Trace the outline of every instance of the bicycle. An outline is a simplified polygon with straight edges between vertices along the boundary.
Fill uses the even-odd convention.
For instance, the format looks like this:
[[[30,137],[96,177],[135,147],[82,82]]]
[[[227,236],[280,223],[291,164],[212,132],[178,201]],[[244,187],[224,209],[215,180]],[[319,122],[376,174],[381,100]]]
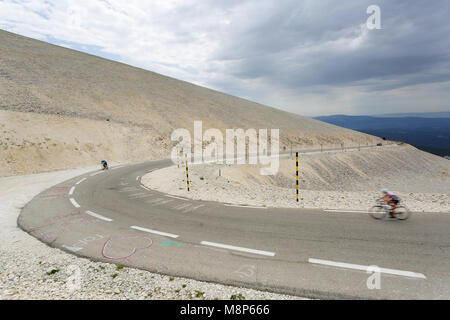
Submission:
[[[108,170],[109,168],[109,167],[106,161],[104,160],[102,161],[101,162],[102,166],[102,170]]]
[[[379,200],[377,205],[374,206],[370,208],[368,212],[371,217],[378,220],[384,219],[388,214],[391,210],[391,206],[387,204],[383,201]],[[395,208],[394,213],[394,218],[396,218],[400,220],[405,220],[409,218],[411,214],[410,210],[405,206],[404,205],[400,205]]]

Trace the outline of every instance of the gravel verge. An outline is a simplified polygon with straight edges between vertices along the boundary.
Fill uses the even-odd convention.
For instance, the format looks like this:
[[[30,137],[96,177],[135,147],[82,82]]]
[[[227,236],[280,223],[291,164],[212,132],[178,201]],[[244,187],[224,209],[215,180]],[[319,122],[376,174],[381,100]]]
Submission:
[[[189,169],[190,191],[186,191],[186,175],[184,164],[171,166],[154,171],[142,177],[141,181],[146,187],[176,196],[186,197],[193,199],[245,205],[273,207],[304,208],[367,211],[381,195],[380,189],[386,187],[396,192],[404,205],[414,212],[450,212],[450,194],[446,191],[450,185],[449,169],[450,164],[447,160],[423,152],[411,147],[393,149],[355,151],[342,153],[301,155],[300,172],[300,201],[296,203],[295,176],[295,160],[281,160],[280,173],[274,177],[259,175],[259,165],[190,164]]]
[[[277,294],[243,288],[204,282],[183,278],[166,276],[113,264],[92,261],[74,256],[55,248],[51,248],[18,228],[17,221],[21,208],[37,194],[54,185],[95,169],[95,167],[31,175],[0,178],[0,241],[0,299],[232,299],[300,299],[297,297]]]

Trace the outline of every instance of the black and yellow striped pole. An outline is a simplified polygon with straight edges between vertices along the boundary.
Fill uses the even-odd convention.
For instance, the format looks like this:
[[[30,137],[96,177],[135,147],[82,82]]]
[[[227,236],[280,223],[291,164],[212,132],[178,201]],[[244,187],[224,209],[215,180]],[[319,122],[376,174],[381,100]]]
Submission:
[[[296,152],[296,201],[299,202],[299,184],[298,167],[298,152]]]
[[[185,156],[186,168],[187,186],[187,190],[188,192],[190,188],[189,187],[189,182],[188,167],[188,162],[187,153]]]

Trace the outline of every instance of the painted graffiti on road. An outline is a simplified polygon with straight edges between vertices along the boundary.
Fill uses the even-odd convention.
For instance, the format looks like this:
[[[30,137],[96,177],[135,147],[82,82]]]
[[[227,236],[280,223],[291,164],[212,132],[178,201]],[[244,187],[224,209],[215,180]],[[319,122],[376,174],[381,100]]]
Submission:
[[[99,223],[100,220],[94,218],[90,216],[83,214],[79,211],[73,211],[68,214],[58,215],[46,218],[40,226],[30,228],[28,232],[33,234],[37,237],[50,242],[54,241],[57,237],[60,234],[72,231],[76,225],[82,224],[83,226],[95,224]]]
[[[92,217],[84,214],[79,211],[74,211],[70,213],[65,215],[54,216],[47,218],[43,220],[43,224],[37,227],[34,227],[29,230],[30,233],[38,230],[46,228],[53,227],[62,231],[70,231],[72,225],[78,223],[82,223],[83,225],[92,224],[98,223],[98,219]]]
[[[172,240],[168,239],[168,240],[160,244],[160,246],[165,247],[173,246],[178,247],[184,247],[185,245],[181,243],[176,242]]]
[[[254,276],[256,271],[256,266],[254,265],[243,265],[237,270],[232,273],[234,273],[238,274],[240,278],[249,278]]]
[[[137,251],[146,249],[150,248],[153,243],[152,239],[148,237],[142,236],[129,236],[123,237],[110,237],[104,244],[101,252],[102,256],[108,259],[115,260],[126,259],[134,255]]]
[[[96,235],[86,237],[77,241],[71,245],[61,245],[68,250],[73,252],[77,252],[84,249],[88,243],[99,240],[104,238],[104,236],[99,234],[94,234]]]
[[[66,186],[62,187],[53,187],[47,190],[39,195],[38,198],[45,199],[65,198],[67,198],[70,187],[69,186]]]

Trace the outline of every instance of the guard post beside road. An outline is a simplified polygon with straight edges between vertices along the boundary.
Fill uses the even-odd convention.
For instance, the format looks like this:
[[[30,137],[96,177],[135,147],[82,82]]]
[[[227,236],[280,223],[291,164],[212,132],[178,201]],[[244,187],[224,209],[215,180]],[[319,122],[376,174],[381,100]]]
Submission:
[[[298,167],[298,152],[296,152],[296,201],[299,202],[299,184]]]

